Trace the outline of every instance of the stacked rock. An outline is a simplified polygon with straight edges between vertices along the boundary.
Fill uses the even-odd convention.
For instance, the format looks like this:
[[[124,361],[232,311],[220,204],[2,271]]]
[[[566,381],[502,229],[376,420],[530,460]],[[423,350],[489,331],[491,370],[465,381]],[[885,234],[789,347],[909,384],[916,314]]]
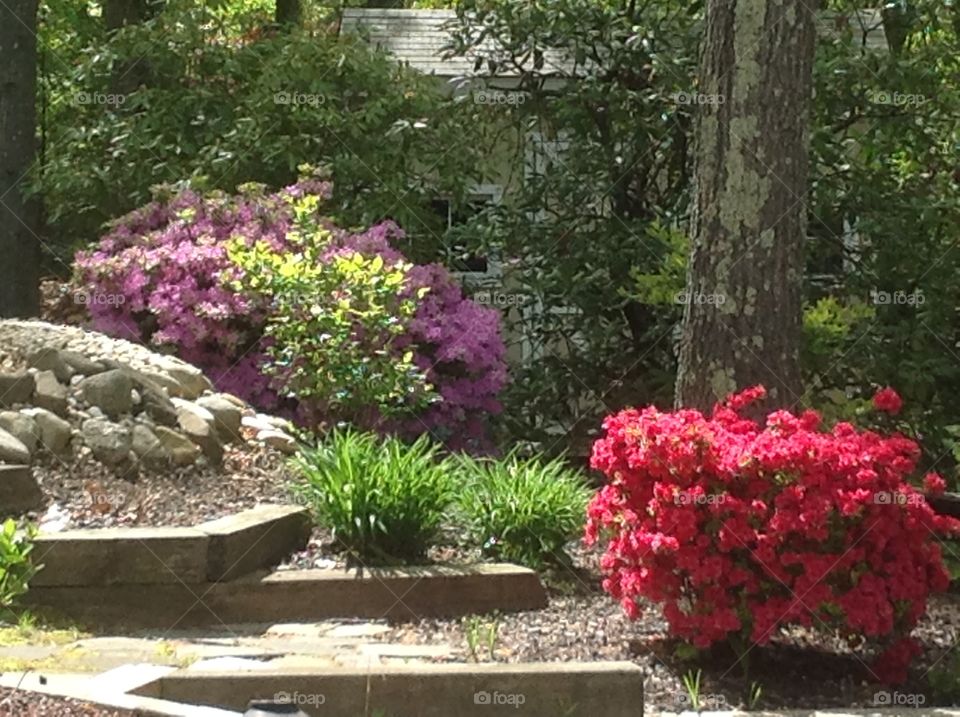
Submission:
[[[226,444],[253,441],[290,454],[297,449],[288,421],[261,414],[235,396],[217,392],[200,369],[173,357],[153,352],[142,346],[73,327],[34,321],[0,321],[0,509],[5,513],[34,509],[43,498],[28,466],[43,451],[66,462],[88,453],[123,477],[135,477],[141,470],[160,471],[199,464],[220,465]]]

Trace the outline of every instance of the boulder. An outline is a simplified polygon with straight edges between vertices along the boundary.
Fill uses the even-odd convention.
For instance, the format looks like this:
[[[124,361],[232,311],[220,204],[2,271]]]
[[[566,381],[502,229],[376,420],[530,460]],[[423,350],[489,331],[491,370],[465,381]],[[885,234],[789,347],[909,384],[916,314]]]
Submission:
[[[24,371],[15,372],[0,372],[0,407],[10,407],[16,404],[25,403],[29,400],[35,389],[35,380],[33,375]]]
[[[135,385],[140,395],[140,409],[159,424],[173,427],[177,425],[177,409],[161,385],[155,382],[142,372],[138,372],[130,370],[128,374]]]
[[[68,404],[68,388],[58,381],[53,371],[42,371],[36,374],[35,381],[36,385],[34,391],[33,402],[35,406],[43,408],[61,416],[66,415]]]
[[[269,431],[262,431],[257,434],[256,439],[267,445],[286,454],[291,455],[297,452],[297,443],[295,439],[289,435],[279,430],[273,430]]]
[[[132,428],[132,449],[141,463],[152,470],[161,470],[170,464],[170,454],[154,432],[147,425],[137,424]]]
[[[61,358],[60,351],[52,347],[46,347],[33,352],[27,359],[29,365],[41,371],[52,371],[58,380],[64,383],[68,383],[76,371]]]
[[[196,405],[206,410],[213,415],[215,427],[221,439],[226,442],[239,440],[242,415],[242,409],[224,395],[216,394],[202,397],[196,401]]]
[[[177,466],[188,466],[193,464],[202,454],[201,448],[183,434],[171,428],[160,425],[153,431],[167,453],[171,462]]]
[[[0,463],[17,464],[29,464],[31,459],[31,454],[27,447],[17,438],[9,432],[0,427]]]
[[[133,382],[126,370],[114,369],[87,377],[79,385],[83,397],[90,405],[98,407],[109,416],[114,419],[131,412],[133,408],[132,392],[134,387]]]
[[[132,447],[132,438],[131,431],[122,425],[98,418],[91,418],[82,423],[82,436],[85,444],[90,448],[97,459],[109,466],[118,466],[128,461]]]
[[[43,494],[29,467],[24,465],[0,465],[0,518],[18,514],[39,508],[43,502]]]
[[[27,449],[31,456],[36,452],[38,442],[40,439],[38,427],[34,419],[27,415],[14,411],[0,411],[0,427],[19,440]]]
[[[176,397],[181,397],[183,394],[183,390],[179,383],[168,375],[162,372],[156,370],[145,368],[137,370],[137,374],[144,380],[147,381],[161,389],[167,396]]]
[[[161,356],[156,361],[157,367],[179,385],[179,396],[186,399],[195,399],[207,391],[213,390],[212,382],[197,368],[172,356]]]
[[[201,448],[204,454],[213,464],[218,464],[222,461],[223,453],[223,446],[216,432],[214,415],[207,410],[189,401],[181,399],[172,399],[177,408],[178,424],[183,433]]]
[[[40,441],[47,450],[58,455],[66,451],[69,445],[72,435],[72,431],[70,423],[51,412],[41,408],[24,409],[22,413],[32,418],[37,425]]]
[[[61,361],[71,368],[75,373],[84,376],[91,376],[106,371],[107,367],[101,362],[92,359],[79,352],[67,350],[60,350],[59,355]]]

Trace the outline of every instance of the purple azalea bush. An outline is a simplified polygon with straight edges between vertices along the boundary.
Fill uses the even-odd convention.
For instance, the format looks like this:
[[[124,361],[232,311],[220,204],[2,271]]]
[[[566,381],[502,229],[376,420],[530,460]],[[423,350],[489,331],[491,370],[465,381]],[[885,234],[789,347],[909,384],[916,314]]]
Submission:
[[[241,239],[249,246],[264,240],[275,250],[289,249],[287,235],[294,223],[289,200],[315,194],[322,205],[331,193],[331,184],[311,179],[270,194],[255,186],[234,195],[219,193],[204,195],[188,190],[162,197],[118,220],[93,249],[76,254],[76,283],[87,296],[93,329],[170,352],[204,369],[220,390],[235,394],[264,410],[288,410],[297,416],[316,415],[309,406],[286,405],[276,379],[266,372],[267,356],[263,332],[273,304],[270,296],[246,294],[232,287],[239,270],[227,256],[227,241]],[[505,348],[501,337],[499,312],[464,297],[460,286],[444,267],[433,263],[410,268],[404,291],[414,295],[423,287],[429,288],[396,345],[397,350],[413,350],[415,362],[441,397],[419,414],[380,428],[412,436],[430,432],[453,448],[484,448],[488,416],[502,410],[496,397],[507,382]],[[323,218],[319,220],[330,233],[327,257],[346,252],[382,256],[387,263],[404,259],[393,243],[405,236],[399,226],[387,220],[361,232],[350,232]]]

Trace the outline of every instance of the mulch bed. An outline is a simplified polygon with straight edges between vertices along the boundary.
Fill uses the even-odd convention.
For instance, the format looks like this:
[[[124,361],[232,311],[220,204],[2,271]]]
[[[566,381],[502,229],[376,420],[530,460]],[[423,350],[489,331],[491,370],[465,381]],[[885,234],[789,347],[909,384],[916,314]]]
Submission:
[[[141,713],[107,708],[73,700],[30,691],[0,688],[0,717],[139,717]]]
[[[750,678],[746,678],[735,655],[718,650],[687,662],[678,655],[678,642],[667,638],[667,626],[657,607],[649,604],[635,622],[627,619],[618,603],[600,590],[600,579],[596,569],[596,555],[575,550],[575,567],[547,579],[551,592],[550,606],[541,611],[485,617],[481,630],[495,621],[497,634],[492,656],[482,643],[473,656],[468,646],[468,634],[477,627],[468,620],[430,619],[395,625],[384,641],[401,643],[449,644],[461,650],[453,659],[506,662],[631,660],[642,666],[645,672],[645,705],[649,710],[676,711],[693,709],[682,678],[702,668],[701,708],[715,710],[745,708],[752,683],[758,684],[762,690],[755,709],[939,706],[960,705],[960,674],[955,674],[953,695],[936,694],[928,682],[928,672],[948,670],[960,664],[960,613],[960,595],[936,595],[930,602],[928,614],[913,633],[925,650],[915,661],[910,682],[894,689],[872,682],[863,656],[853,652],[841,640],[800,628],[786,631],[767,646],[754,648],[749,654]]]

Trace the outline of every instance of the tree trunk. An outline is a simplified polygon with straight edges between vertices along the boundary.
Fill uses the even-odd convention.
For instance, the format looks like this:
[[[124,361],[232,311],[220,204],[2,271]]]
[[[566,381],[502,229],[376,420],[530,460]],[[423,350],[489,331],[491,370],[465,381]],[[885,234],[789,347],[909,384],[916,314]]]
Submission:
[[[107,30],[112,32],[126,26],[141,23],[155,16],[162,8],[163,0],[104,0],[102,15]]]
[[[36,150],[36,92],[37,50],[36,39],[38,0],[5,0],[0,6],[0,317],[19,317],[36,315],[39,311],[39,274],[40,248],[37,205],[25,196],[24,181],[34,162]]]
[[[803,393],[800,368],[802,252],[806,229],[808,130],[815,38],[816,4],[800,0],[709,0],[705,37],[701,52],[697,103],[699,111],[695,137],[695,185],[691,243],[676,395],[677,406],[706,408],[732,391],[756,384],[766,385],[770,397],[763,408],[793,405]]]
[[[275,13],[275,23],[280,26],[296,26],[300,24],[302,19],[302,9],[301,0],[276,0]]]

